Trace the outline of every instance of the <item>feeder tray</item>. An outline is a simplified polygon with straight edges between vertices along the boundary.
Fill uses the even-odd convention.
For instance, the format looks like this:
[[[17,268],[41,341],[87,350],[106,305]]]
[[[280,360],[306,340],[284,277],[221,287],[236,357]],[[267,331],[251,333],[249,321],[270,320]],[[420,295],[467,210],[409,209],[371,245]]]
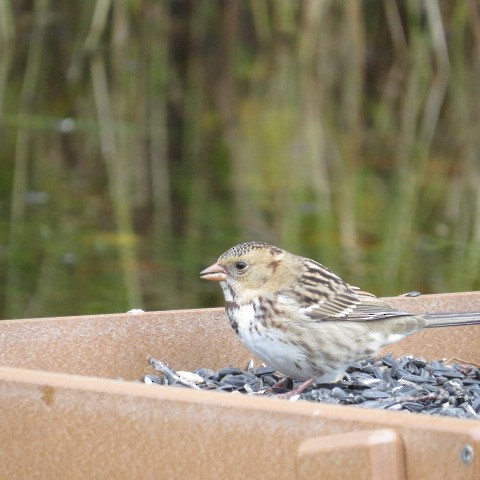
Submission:
[[[237,478],[288,479],[469,479],[480,478],[480,422],[476,421],[298,401],[292,402],[283,400],[142,384],[138,380],[150,371],[147,356],[158,358],[179,370],[194,370],[200,367],[216,369],[229,365],[244,367],[251,357],[228,324],[223,309],[190,310],[41,319],[7,320],[0,322],[0,479],[87,479]],[[480,326],[425,330],[389,347],[383,353],[410,354],[431,360],[442,358],[480,365]],[[385,299],[395,307],[409,312],[480,311],[480,292]]]

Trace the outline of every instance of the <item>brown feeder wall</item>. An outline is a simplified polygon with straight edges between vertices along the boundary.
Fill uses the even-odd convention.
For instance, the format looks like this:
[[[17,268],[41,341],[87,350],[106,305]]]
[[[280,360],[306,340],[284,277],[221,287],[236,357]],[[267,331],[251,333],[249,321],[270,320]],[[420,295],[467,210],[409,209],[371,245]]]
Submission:
[[[229,326],[222,309],[198,310],[8,321],[0,321],[0,479],[65,478],[93,479],[230,478],[415,479],[480,479],[480,422],[395,412],[366,410],[355,407],[327,405],[147,385],[114,379],[135,380],[152,371],[145,360],[150,354],[177,369],[191,370],[202,366],[217,369],[226,365],[245,366],[250,357]],[[459,361],[480,364],[480,326],[425,330],[385,349],[397,355],[411,354],[428,358],[453,358]],[[397,307],[410,312],[459,311],[480,311],[480,292],[386,299]]]

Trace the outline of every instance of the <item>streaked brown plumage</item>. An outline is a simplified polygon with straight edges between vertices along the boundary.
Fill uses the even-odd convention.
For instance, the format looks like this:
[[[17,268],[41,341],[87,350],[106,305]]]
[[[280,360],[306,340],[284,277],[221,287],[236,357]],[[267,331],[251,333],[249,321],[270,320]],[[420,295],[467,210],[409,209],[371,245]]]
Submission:
[[[218,262],[201,272],[201,278],[220,282],[225,297],[227,317],[235,331],[248,348],[270,366],[295,379],[304,380],[341,372],[352,362],[377,355],[381,348],[427,327],[480,323],[480,314],[466,314],[414,315],[397,310],[375,296],[348,284],[326,267],[314,261],[261,242],[247,242],[235,246],[219,257]]]

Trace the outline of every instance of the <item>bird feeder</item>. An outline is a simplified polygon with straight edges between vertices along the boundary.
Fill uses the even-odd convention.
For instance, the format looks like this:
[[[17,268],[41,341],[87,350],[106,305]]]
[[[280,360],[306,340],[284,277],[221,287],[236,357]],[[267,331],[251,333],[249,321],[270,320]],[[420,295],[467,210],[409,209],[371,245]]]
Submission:
[[[229,365],[244,367],[251,357],[236,336],[220,309],[210,309],[1,321],[0,326],[0,478],[137,479],[185,478],[340,479],[480,479],[480,421],[435,416],[257,397],[142,384],[138,380],[149,371],[147,356],[157,357],[177,369],[192,370],[201,367],[216,369]],[[411,354],[429,359],[450,358],[463,363],[480,364],[480,326],[425,330],[389,347],[385,351],[400,355]],[[385,299],[399,309],[411,312],[480,311],[480,293],[459,293]]]

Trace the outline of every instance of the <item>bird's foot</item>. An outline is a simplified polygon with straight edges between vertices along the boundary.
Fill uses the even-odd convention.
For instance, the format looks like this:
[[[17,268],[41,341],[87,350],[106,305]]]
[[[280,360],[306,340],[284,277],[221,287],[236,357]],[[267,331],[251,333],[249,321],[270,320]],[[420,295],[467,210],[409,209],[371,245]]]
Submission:
[[[315,382],[315,379],[311,378],[300,385],[287,392],[278,394],[275,395],[276,398],[283,399],[291,399],[296,396],[301,394]]]

